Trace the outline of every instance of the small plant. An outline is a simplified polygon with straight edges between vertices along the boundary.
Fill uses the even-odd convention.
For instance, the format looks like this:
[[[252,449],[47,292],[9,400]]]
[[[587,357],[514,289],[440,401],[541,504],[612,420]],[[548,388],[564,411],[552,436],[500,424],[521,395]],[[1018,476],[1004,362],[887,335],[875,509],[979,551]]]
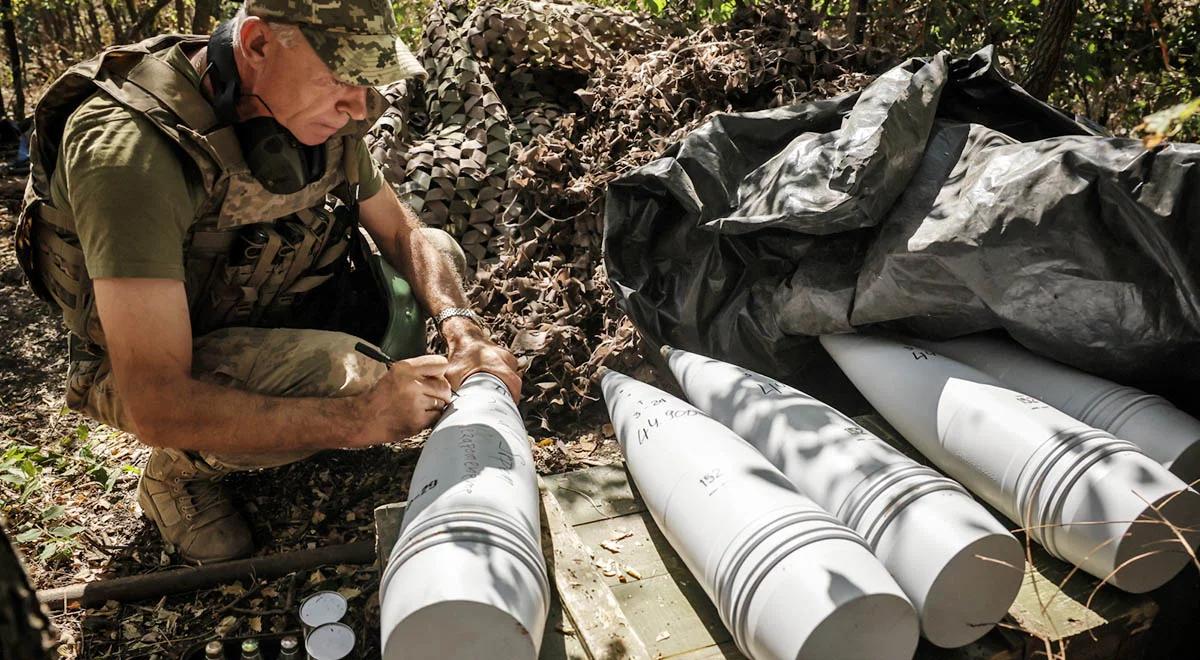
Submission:
[[[91,436],[90,427],[81,424],[69,435],[62,437],[56,445],[44,448],[31,445],[13,443],[0,456],[0,509],[8,511],[18,532],[13,537],[18,543],[39,545],[37,560],[44,562],[52,562],[69,558],[81,545],[79,538],[86,528],[66,521],[68,513],[64,507],[50,502],[56,481],[86,478],[100,486],[107,493],[111,492],[123,473],[137,474],[141,470],[131,465],[116,467],[108,463]]]
[[[7,449],[0,458],[0,482],[9,485],[6,491],[10,489],[17,492],[15,502],[8,502],[9,497],[6,492],[0,491],[0,502],[8,506],[14,504],[25,504],[32,496],[43,488],[44,483],[41,477],[41,466],[51,459],[50,455],[32,445],[17,445]]]
[[[140,474],[140,469],[130,465],[125,465],[115,470],[97,453],[95,445],[89,440],[91,430],[85,424],[79,424],[73,435],[63,437],[60,443],[65,450],[78,445],[73,455],[57,454],[56,470],[64,475],[81,474],[89,477],[102,486],[106,493],[111,492],[121,474]]]
[[[50,523],[65,516],[66,512],[63,506],[55,505],[42,510],[36,523],[14,537],[18,543],[43,543],[38,559],[46,562],[68,558],[79,546],[78,535],[86,529],[82,526],[74,525],[57,525],[49,527]]]

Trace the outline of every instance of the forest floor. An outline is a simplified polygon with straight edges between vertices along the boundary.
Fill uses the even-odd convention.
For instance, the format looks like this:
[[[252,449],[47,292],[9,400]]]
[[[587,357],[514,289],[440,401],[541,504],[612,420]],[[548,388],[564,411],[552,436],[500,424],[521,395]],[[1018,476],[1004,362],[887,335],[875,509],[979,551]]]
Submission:
[[[16,262],[13,247],[15,218],[23,192],[24,177],[0,176],[0,403],[0,507],[10,537],[16,540],[35,588],[44,589],[105,578],[151,573],[178,566],[181,562],[139,510],[135,495],[139,472],[150,450],[131,435],[106,427],[65,409],[66,335],[56,311],[32,295]],[[350,606],[346,621],[357,633],[359,657],[378,657],[379,573],[374,565],[330,565],[272,580],[249,580],[153,601],[53,610],[52,617],[58,639],[57,658],[178,658],[207,639],[297,630],[297,604],[310,593],[331,588],[346,596]],[[374,539],[373,508],[383,504],[404,501],[423,437],[360,451],[334,451],[276,469],[234,475],[225,481],[252,525],[259,556]],[[593,405],[558,434],[531,436],[538,471],[543,475],[620,461],[620,454],[600,406]],[[1190,568],[1152,596],[1161,608],[1147,641],[1146,658],[1185,657],[1197,639],[1193,621],[1200,603],[1200,577]]]
[[[57,312],[30,292],[14,256],[13,235],[25,177],[0,177],[0,416],[0,505],[10,537],[16,540],[35,588],[45,589],[110,577],[156,572],[180,563],[140,511],[135,496],[139,473],[150,450],[132,435],[103,426],[65,408],[63,391],[66,369],[66,334]],[[351,621],[365,657],[377,656],[378,572],[373,566],[342,565],[271,580],[238,583],[158,601],[54,612],[53,618],[61,643],[60,658],[177,658],[194,644],[215,634],[230,637],[298,628],[297,605],[304,596],[319,589],[337,589],[350,600]],[[358,451],[332,451],[282,468],[235,475],[225,481],[253,527],[259,555],[373,539],[373,508],[383,504],[403,501],[422,442],[419,436],[404,442]],[[560,434],[531,437],[539,472],[546,474],[619,461],[619,452],[596,407]]]

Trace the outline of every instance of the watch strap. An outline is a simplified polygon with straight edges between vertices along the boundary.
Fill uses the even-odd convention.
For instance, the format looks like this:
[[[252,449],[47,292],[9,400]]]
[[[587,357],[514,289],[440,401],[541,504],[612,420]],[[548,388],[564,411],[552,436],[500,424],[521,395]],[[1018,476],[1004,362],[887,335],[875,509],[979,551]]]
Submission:
[[[466,308],[450,307],[444,309],[433,318],[435,325],[439,330],[443,322],[448,319],[454,317],[466,317],[473,321],[482,329],[487,330],[488,328],[480,317],[472,310]]]

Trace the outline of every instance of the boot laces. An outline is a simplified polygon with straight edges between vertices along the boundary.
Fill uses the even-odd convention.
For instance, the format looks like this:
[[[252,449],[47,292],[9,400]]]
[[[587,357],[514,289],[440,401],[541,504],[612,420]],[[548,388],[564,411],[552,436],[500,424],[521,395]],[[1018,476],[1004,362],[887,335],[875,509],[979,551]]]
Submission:
[[[227,501],[225,494],[218,483],[210,479],[196,479],[185,482],[184,486],[190,500],[190,509],[194,516],[198,516],[207,511],[224,505]]]

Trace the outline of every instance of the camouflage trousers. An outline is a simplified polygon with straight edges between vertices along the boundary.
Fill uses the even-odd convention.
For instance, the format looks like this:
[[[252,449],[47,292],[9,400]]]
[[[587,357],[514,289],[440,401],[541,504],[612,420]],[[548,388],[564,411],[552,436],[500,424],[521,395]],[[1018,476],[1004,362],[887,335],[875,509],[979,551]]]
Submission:
[[[275,397],[345,397],[367,392],[387,371],[386,366],[357,352],[354,346],[363,339],[345,333],[302,329],[232,327],[218,330],[197,338],[193,345],[192,376],[200,381]],[[132,433],[135,429],[115,382],[108,358],[73,363],[68,376],[66,400],[69,407],[107,425]],[[198,454],[214,468],[225,471],[238,471],[279,466],[307,458],[315,451],[244,454]],[[421,234],[452,262],[460,277],[465,269],[465,255],[453,237],[438,229],[424,228]],[[396,355],[397,360],[414,356]]]
[[[194,340],[192,376],[201,381],[270,396],[287,397],[345,397],[367,392],[386,372],[386,366],[355,351],[355,344],[363,340],[345,333],[318,330],[233,327],[215,331]],[[69,407],[107,425],[132,433],[135,429],[112,375],[110,362],[106,359],[98,362],[74,364],[68,379],[67,402]],[[236,471],[279,466],[307,458],[311,450],[267,453],[221,455],[201,453],[201,457],[214,468],[225,471]]]

